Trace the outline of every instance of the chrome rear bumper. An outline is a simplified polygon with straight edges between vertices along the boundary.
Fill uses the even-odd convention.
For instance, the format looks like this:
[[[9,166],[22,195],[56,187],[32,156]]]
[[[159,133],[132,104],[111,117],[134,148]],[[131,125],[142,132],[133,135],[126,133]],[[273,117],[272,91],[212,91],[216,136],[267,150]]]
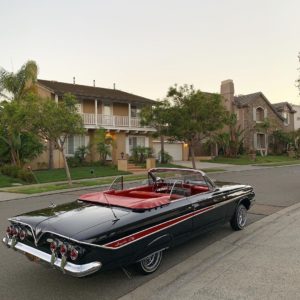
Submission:
[[[86,264],[79,265],[68,262],[62,270],[61,265],[61,259],[57,257],[54,263],[53,267],[60,269],[64,272],[75,277],[83,277],[93,273],[99,270],[102,266],[101,262],[96,261]],[[51,267],[51,255],[35,248],[29,246],[18,241],[13,248],[13,249],[25,254],[28,259],[30,255],[35,262],[43,263],[47,263]],[[12,243],[12,239],[3,238],[3,242],[6,246],[11,247]]]

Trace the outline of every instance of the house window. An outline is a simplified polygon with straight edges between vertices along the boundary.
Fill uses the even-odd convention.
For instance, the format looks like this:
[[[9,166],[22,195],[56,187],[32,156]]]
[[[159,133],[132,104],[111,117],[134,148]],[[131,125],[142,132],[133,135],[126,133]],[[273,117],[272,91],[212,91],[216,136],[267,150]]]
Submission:
[[[103,104],[103,115],[110,116],[112,113],[112,109],[110,104]]]
[[[135,118],[140,116],[140,112],[142,110],[135,105],[131,105],[131,117]]]
[[[145,138],[144,136],[129,136],[129,149],[131,153],[132,149],[138,146],[145,147],[146,143]]]
[[[264,120],[264,109],[260,107],[259,107],[257,108],[256,109],[256,122],[263,122]]]
[[[284,125],[287,126],[289,125],[289,113],[287,112],[283,112],[282,115],[284,119]]]
[[[265,134],[261,133],[257,133],[257,149],[265,149],[266,147],[266,139]]]
[[[64,152],[66,156],[74,156],[75,153],[78,148],[79,147],[83,146],[87,146],[89,141],[89,137],[88,136],[78,135],[70,135],[72,136],[68,136],[65,143]]]

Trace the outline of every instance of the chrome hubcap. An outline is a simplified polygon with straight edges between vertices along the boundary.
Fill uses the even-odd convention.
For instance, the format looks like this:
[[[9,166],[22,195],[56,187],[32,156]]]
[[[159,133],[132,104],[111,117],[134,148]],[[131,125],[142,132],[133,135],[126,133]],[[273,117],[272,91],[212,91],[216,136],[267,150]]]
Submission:
[[[141,265],[144,270],[144,271],[148,272],[152,272],[159,266],[162,256],[162,252],[159,252],[152,254],[148,256],[141,261]]]
[[[238,219],[238,223],[240,227],[244,227],[246,223],[247,219],[247,211],[245,207],[241,206],[241,208],[239,210]]]

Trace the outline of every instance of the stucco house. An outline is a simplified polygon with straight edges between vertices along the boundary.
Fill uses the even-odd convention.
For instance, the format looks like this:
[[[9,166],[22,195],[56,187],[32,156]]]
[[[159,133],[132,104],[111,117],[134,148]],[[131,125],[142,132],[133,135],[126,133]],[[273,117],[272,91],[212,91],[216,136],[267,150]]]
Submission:
[[[104,128],[107,132],[114,139],[115,145],[112,150],[111,160],[115,163],[121,158],[121,152],[125,156],[130,154],[132,148],[138,146],[152,147],[152,139],[151,135],[156,129],[141,125],[139,114],[142,106],[154,104],[153,100],[115,89],[111,89],[53,81],[39,79],[37,83],[38,94],[42,97],[52,99],[58,103],[65,93],[70,93],[74,95],[78,101],[78,112],[81,114],[86,131],[84,135],[80,136],[69,136],[66,143],[65,150],[66,156],[73,156],[77,148],[82,145],[87,146],[92,143],[95,137],[95,133],[98,128]],[[30,164],[34,168],[46,168],[49,164],[50,150],[48,145],[47,151]],[[53,158],[54,168],[58,168],[63,167],[63,161],[58,151],[54,149]],[[93,147],[89,157],[90,161],[96,161],[98,157],[96,149]]]
[[[296,111],[286,102],[271,104],[270,102],[262,92],[258,92],[245,95],[241,95],[235,96],[234,84],[232,80],[226,80],[221,82],[221,94],[225,107],[231,112],[235,113],[237,117],[237,125],[242,127],[240,128],[244,130],[244,148],[248,151],[254,150],[255,151],[267,151],[269,147],[267,146],[272,142],[270,138],[271,131],[278,130],[290,131],[294,129],[294,119],[293,115]],[[267,119],[271,127],[267,129],[261,126]]]

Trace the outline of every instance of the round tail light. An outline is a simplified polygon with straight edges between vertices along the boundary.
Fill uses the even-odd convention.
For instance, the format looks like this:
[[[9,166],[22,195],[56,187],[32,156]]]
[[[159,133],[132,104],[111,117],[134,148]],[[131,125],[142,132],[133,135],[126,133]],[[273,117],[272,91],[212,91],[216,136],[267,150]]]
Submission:
[[[71,260],[75,261],[78,257],[79,255],[79,251],[77,249],[73,248],[72,247],[70,254],[70,256]]]
[[[10,226],[8,226],[6,230],[6,234],[9,236],[12,236],[12,227]]]
[[[27,234],[25,230],[22,229],[19,234],[20,241],[21,239],[23,241],[26,237]]]
[[[50,249],[52,253],[56,251],[57,249],[57,242],[53,241],[50,243]]]
[[[16,237],[18,236],[20,231],[19,228],[15,227],[13,227],[12,230],[12,234],[15,238]]]
[[[66,245],[64,244],[62,244],[60,248],[60,253],[62,256],[66,256],[68,250]]]

